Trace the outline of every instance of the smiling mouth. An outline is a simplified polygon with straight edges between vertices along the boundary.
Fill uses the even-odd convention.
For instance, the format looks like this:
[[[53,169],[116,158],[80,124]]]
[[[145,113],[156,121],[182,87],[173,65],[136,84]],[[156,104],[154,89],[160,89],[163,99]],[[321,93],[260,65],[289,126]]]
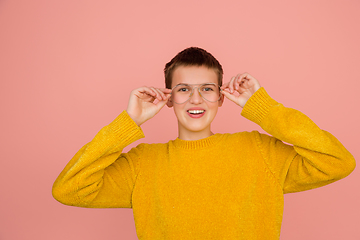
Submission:
[[[189,113],[194,115],[201,114],[205,112],[205,110],[189,110],[186,112],[190,112]]]

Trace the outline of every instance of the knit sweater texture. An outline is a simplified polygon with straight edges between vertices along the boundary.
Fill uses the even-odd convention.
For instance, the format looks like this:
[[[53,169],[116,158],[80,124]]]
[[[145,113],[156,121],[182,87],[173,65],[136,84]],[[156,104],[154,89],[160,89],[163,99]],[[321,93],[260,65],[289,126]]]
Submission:
[[[283,194],[313,189],[333,182],[347,176],[355,167],[355,159],[334,136],[318,127],[307,116],[296,110],[285,107],[271,98],[264,89],[261,88],[248,100],[240,115],[258,124],[271,136],[254,131],[231,134],[216,134],[204,139],[193,141],[186,141],[178,138],[163,144],[140,144],[126,153],[122,153],[123,148],[144,136],[143,132],[128,115],[125,111],[97,134],[93,140],[78,151],[58,177],[53,186],[53,196],[63,204],[75,206],[95,208],[133,208],[137,235],[140,240],[209,239],[223,240],[248,239],[272,240],[279,239],[283,212]]]

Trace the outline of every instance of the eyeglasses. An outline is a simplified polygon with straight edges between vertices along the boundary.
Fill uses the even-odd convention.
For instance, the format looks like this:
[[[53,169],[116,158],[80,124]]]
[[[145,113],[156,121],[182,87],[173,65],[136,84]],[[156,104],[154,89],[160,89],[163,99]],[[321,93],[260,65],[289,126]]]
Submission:
[[[180,104],[184,103],[189,100],[192,95],[193,95],[195,87],[190,86],[192,85],[200,85],[197,87],[200,96],[207,101],[212,102],[217,102],[221,97],[221,91],[220,87],[216,84],[214,83],[194,84],[187,84],[181,83],[183,84],[179,84],[172,88],[171,97],[172,95],[172,101],[175,103]]]

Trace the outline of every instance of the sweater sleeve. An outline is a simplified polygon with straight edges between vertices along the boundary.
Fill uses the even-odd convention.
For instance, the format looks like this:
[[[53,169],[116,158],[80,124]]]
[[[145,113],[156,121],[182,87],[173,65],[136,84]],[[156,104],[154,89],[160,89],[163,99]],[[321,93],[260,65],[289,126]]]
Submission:
[[[328,132],[322,130],[310,119],[305,115],[297,110],[285,107],[271,98],[263,88],[260,88],[248,101],[242,111],[241,115],[258,124],[268,133],[272,135],[272,137],[254,132],[256,141],[263,158],[268,167],[279,183],[285,193],[295,192],[307,190],[315,188],[331,183],[347,176],[355,169],[355,159],[335,137]],[[283,143],[284,142],[289,143],[290,145]]]
[[[141,155],[142,144],[126,153],[122,153],[123,148],[144,136],[140,128],[132,120],[124,110],[113,122],[100,130],[91,142],[82,147],[75,155],[60,174],[53,185],[52,193],[54,198],[63,204],[84,207],[131,207],[131,199],[132,191],[140,166],[139,156]]]

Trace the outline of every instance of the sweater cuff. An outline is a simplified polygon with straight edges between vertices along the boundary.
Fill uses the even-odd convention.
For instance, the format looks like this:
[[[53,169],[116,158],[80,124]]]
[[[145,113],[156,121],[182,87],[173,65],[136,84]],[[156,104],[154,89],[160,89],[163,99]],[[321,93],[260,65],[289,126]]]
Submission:
[[[127,113],[124,109],[124,111],[108,125],[108,128],[116,138],[121,139],[122,139],[123,144],[128,145],[137,140],[145,137],[143,132],[141,128],[135,123]]]
[[[277,105],[278,103],[269,96],[263,87],[262,87],[256,91],[248,100],[245,105],[241,113],[242,116],[254,122],[260,126],[262,122],[270,110],[271,107]]]

